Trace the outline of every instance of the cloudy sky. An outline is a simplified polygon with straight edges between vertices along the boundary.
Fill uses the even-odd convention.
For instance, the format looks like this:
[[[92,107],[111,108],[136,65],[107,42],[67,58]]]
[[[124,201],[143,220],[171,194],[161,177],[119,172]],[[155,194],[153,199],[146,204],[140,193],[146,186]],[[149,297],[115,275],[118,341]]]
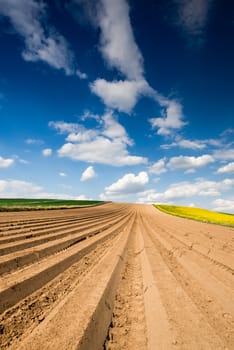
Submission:
[[[136,0],[50,0],[0,0],[0,197],[86,198],[147,203],[174,203],[180,205],[193,205],[223,211],[234,212],[234,17],[234,5],[220,0],[148,0],[144,1]]]

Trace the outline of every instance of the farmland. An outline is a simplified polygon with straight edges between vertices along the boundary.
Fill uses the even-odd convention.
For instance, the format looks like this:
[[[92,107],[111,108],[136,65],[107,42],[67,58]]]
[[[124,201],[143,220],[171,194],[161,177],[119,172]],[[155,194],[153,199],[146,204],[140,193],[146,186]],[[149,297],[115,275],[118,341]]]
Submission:
[[[228,226],[233,226],[234,228],[234,214],[229,214],[216,212],[204,209],[198,208],[181,206],[169,205],[155,205],[155,207],[169,214],[177,216],[191,219],[199,221],[218,224]]]
[[[20,199],[16,198],[18,199],[0,199],[0,211],[14,211],[29,210],[33,210],[37,209],[38,210],[47,209],[77,207],[82,206],[97,205],[103,203],[103,202],[95,200],[69,200],[47,199],[26,199],[24,198]]]
[[[234,313],[233,282],[234,266],[233,256],[234,248],[234,228],[193,221],[170,215],[149,205],[117,203],[107,203],[97,206],[36,211],[0,212],[0,349],[37,350],[41,349],[120,350],[190,349],[194,350],[211,349],[232,349],[234,344]]]

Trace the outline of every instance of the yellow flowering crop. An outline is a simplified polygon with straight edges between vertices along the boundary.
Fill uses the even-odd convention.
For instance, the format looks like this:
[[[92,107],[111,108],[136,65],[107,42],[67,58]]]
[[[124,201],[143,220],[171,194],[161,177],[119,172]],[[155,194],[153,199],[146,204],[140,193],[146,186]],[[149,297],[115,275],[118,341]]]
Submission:
[[[181,206],[167,205],[153,205],[157,208],[162,211],[173,215],[182,217],[196,220],[204,222],[213,223],[219,224],[227,226],[234,226],[234,216],[233,214],[221,213],[199,208]]]

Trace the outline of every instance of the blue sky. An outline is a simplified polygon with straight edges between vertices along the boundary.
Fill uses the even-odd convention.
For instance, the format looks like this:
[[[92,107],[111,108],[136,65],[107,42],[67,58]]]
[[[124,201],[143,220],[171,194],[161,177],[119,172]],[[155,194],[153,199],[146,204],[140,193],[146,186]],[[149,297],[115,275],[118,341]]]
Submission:
[[[234,212],[234,68],[234,4],[215,0],[170,0],[166,1],[112,0],[50,0],[0,0],[0,44],[2,49],[0,59],[0,197],[67,198],[81,199],[86,198],[145,203],[170,203],[203,207],[221,211]]]

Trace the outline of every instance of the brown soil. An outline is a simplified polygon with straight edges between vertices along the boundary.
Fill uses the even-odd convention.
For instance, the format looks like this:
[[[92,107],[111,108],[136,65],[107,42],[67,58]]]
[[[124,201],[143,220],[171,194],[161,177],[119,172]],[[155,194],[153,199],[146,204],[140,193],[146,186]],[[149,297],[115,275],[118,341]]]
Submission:
[[[142,205],[108,203],[102,206],[62,210],[7,213],[0,213],[0,349],[39,350],[43,349],[114,350],[155,350],[180,349],[185,350],[234,349],[234,229],[220,226],[196,222],[168,215],[159,211],[152,206]]]

